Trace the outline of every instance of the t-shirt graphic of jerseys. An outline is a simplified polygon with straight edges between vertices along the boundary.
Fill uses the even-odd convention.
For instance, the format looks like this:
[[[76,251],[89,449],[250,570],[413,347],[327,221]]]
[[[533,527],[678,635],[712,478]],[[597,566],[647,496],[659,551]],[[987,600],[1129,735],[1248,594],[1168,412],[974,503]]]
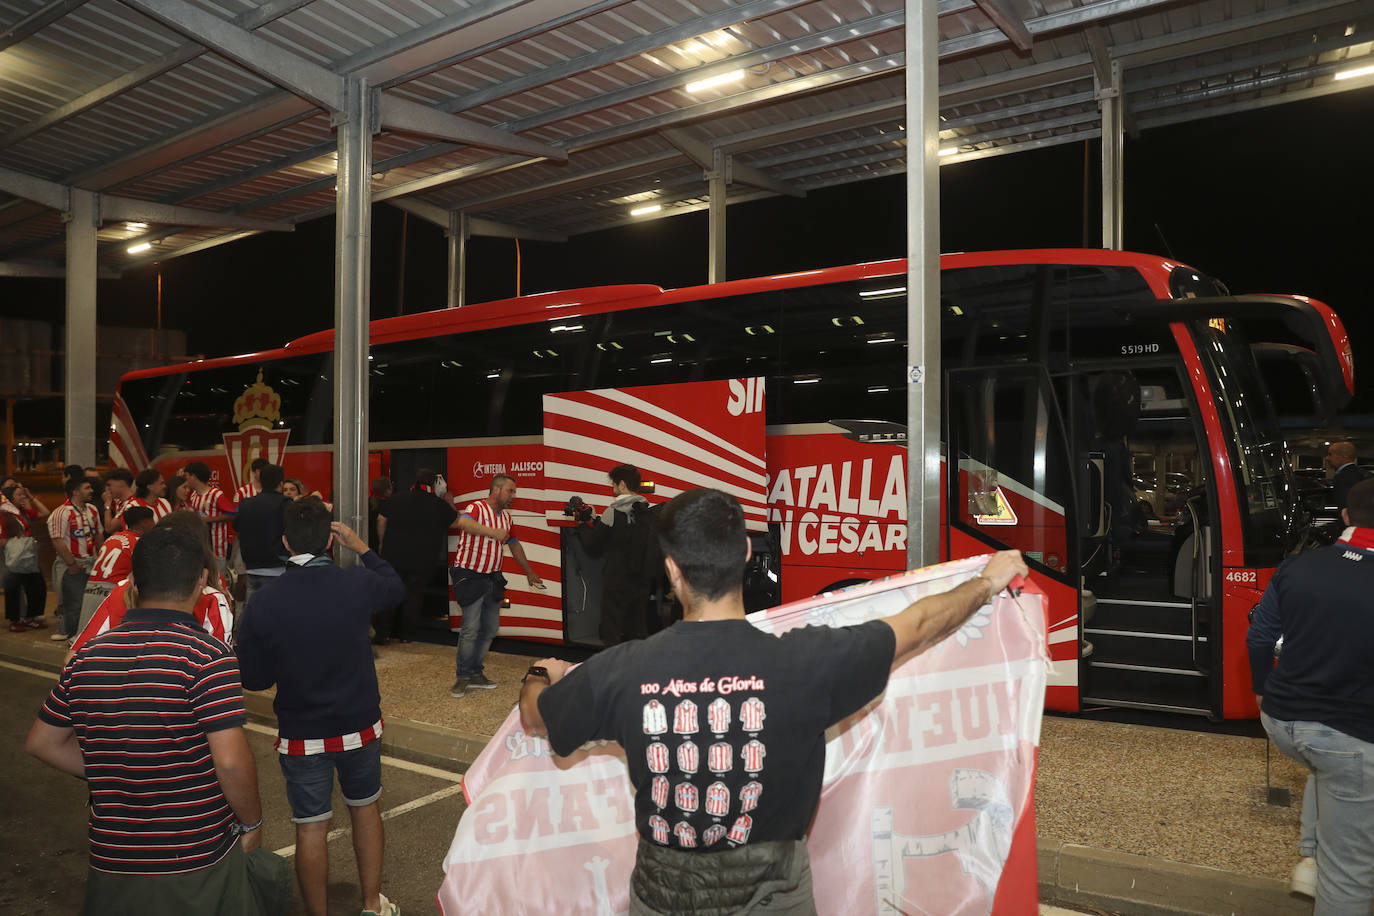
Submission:
[[[675,701],[652,698],[643,703],[643,732],[649,742],[645,750],[647,769],[654,774],[649,795],[658,812],[649,817],[650,837],[655,843],[687,849],[713,846],[723,841],[732,846],[746,843],[753,824],[751,815],[764,789],[761,775],[766,755],[764,727],[767,716],[765,700],[758,694],[745,694],[737,700],[718,695],[706,704],[705,731],[700,728],[697,701],[685,698]],[[756,686],[761,695],[765,680],[752,676],[726,679],[732,687],[739,682]],[[641,684],[642,695],[659,691],[661,684]],[[697,685],[700,697],[713,682],[709,678]],[[701,746],[706,746],[705,773],[701,773]],[[669,706],[673,715],[669,730]]]

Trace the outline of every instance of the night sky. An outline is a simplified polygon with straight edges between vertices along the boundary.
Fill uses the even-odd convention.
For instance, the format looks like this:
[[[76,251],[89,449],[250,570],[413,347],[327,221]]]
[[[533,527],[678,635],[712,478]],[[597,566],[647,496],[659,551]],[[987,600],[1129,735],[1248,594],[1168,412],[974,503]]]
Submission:
[[[1374,365],[1374,319],[1367,304],[1374,197],[1374,88],[1153,130],[1126,141],[1125,248],[1170,255],[1224,280],[1233,292],[1303,293],[1325,301],[1339,313],[1352,336],[1358,370]],[[295,233],[262,235],[163,264],[163,325],[186,330],[191,352],[212,356],[267,349],[332,324],[334,223],[327,217],[298,227]],[[1099,244],[1098,146],[1072,144],[941,168],[942,251]],[[904,256],[904,175],[811,192],[805,199],[776,198],[729,207],[727,270],[730,279]],[[706,282],[706,217],[705,211],[576,237],[566,244],[521,242],[522,292],[615,283],[652,283],[670,288]],[[372,316],[378,318],[445,306],[446,244],[439,229],[410,216],[402,259],[402,212],[386,204],[374,207]],[[147,267],[99,285],[99,323],[149,328],[154,323],[158,267]],[[474,238],[469,244],[469,303],[515,294],[516,247],[510,239]],[[0,280],[0,316],[61,321],[64,297],[61,280]],[[61,406],[31,404],[16,411],[19,437],[61,435]],[[1374,412],[1374,369],[1357,373],[1359,392],[1347,411]],[[1085,235],[1085,155],[1088,181]]]

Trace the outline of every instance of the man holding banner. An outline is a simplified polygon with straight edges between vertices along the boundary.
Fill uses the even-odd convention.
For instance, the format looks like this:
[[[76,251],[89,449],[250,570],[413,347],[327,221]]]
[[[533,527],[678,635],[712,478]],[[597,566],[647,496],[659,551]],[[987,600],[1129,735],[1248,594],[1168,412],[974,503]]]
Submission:
[[[803,627],[775,637],[746,621],[742,592],[743,567],[750,553],[742,510],[734,497],[712,489],[681,494],[663,508],[658,529],[669,579],[684,608],[684,621],[645,641],[626,643],[601,653],[571,672],[565,662],[550,658],[530,669],[520,696],[520,712],[527,734],[546,737],[554,753],[566,758],[588,740],[611,739],[623,746],[633,787],[638,846],[630,884],[630,913],[653,914],[697,912],[815,913],[805,835],[817,807],[825,764],[825,729],[857,712],[885,689],[890,668],[948,637],[1026,568],[1016,550],[995,555],[978,576],[946,592],[921,599],[893,617],[842,628]]]

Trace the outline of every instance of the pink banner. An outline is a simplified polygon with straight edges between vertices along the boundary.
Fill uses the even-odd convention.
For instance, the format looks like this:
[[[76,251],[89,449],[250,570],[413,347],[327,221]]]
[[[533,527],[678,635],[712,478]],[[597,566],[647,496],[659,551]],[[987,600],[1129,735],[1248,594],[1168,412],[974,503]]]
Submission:
[[[945,641],[895,670],[884,695],[828,733],[825,776],[819,808],[808,839],[819,913],[1031,914],[1037,912],[1032,793],[1047,670],[1043,597],[1028,590],[1015,599],[1003,593]],[[545,741],[525,735],[515,711],[464,776],[468,802],[443,865],[446,876],[437,895],[443,913],[498,912],[509,914],[584,913],[606,916],[627,911],[636,840],[632,791],[620,748],[613,744],[580,749],[572,758],[555,761]],[[893,615],[921,597],[946,591],[977,573],[986,556],[947,563],[751,615],[750,621],[776,634],[803,625],[844,626]]]

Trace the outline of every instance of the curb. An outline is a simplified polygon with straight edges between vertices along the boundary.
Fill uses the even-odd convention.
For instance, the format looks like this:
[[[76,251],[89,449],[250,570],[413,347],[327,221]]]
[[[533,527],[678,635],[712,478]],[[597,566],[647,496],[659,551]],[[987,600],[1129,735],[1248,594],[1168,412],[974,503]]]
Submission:
[[[1184,913],[1200,916],[1229,916],[1257,914],[1268,916],[1311,916],[1312,900],[1291,894],[1285,881],[1072,844],[1040,837],[1037,844],[1040,901],[1070,906],[1088,907],[1135,916],[1177,916]]]

